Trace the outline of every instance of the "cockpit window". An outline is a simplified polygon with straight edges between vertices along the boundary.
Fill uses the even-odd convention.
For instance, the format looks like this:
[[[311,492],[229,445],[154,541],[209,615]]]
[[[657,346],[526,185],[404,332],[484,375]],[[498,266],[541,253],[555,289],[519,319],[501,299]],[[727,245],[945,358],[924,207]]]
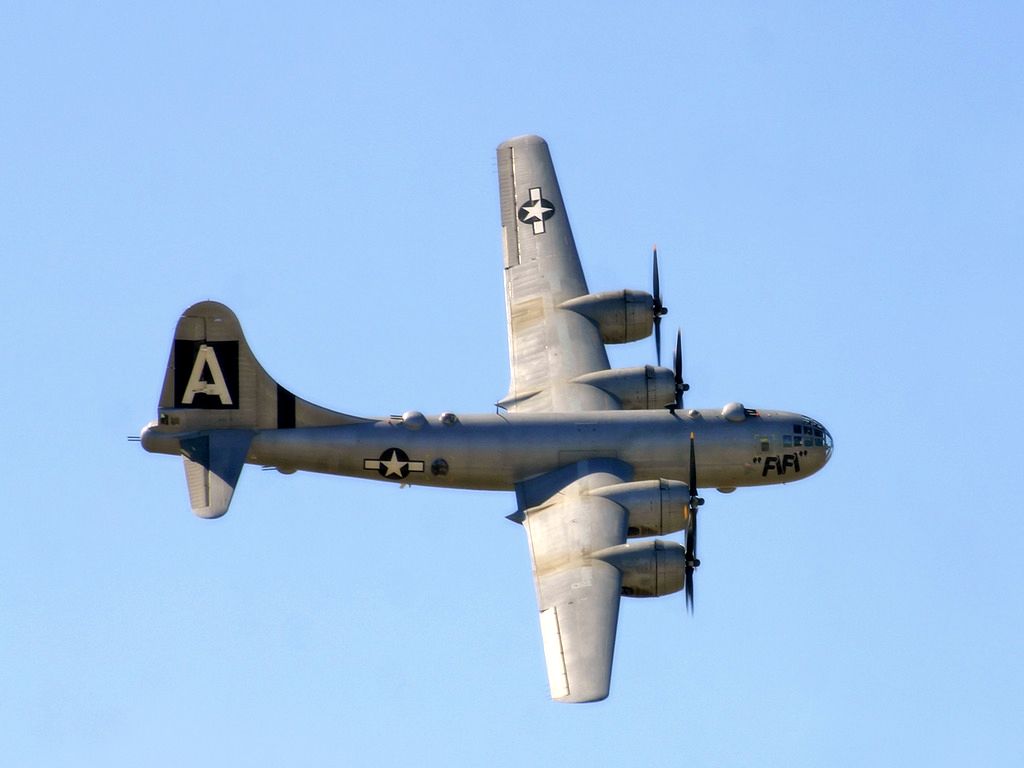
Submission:
[[[832,446],[831,437],[821,424],[809,419],[807,424],[793,424],[793,435],[784,435],[784,446],[789,447],[825,447],[830,454]]]

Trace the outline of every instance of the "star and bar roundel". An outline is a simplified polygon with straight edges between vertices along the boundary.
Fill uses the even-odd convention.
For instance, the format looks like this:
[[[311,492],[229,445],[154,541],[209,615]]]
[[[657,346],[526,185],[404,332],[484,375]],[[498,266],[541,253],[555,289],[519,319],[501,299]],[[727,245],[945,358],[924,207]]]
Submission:
[[[384,478],[404,479],[412,472],[424,472],[424,462],[411,460],[401,448],[387,448],[378,459],[364,459],[364,470],[375,470]]]
[[[518,219],[525,224],[531,224],[535,235],[545,233],[545,222],[553,216],[556,210],[553,204],[542,196],[542,189],[539,187],[529,188],[529,200],[518,209]]]

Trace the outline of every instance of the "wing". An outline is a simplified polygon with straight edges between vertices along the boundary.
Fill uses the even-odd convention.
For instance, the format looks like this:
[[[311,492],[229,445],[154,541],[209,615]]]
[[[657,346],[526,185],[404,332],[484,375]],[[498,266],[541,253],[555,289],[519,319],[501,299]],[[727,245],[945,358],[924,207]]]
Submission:
[[[626,541],[626,513],[622,506],[598,495],[589,495],[591,490],[631,479],[632,471],[628,465],[614,460],[582,461],[516,486],[530,548],[551,697],[560,702],[591,702],[608,696],[621,588],[621,572],[615,567],[590,555]]]
[[[606,350],[597,327],[578,313],[559,308],[564,302],[589,294],[546,141],[536,136],[525,136],[506,141],[497,148],[504,249],[504,268],[511,374],[510,393],[498,404],[510,411],[574,411],[619,409],[618,403],[603,390],[573,381],[579,376],[609,368]]]

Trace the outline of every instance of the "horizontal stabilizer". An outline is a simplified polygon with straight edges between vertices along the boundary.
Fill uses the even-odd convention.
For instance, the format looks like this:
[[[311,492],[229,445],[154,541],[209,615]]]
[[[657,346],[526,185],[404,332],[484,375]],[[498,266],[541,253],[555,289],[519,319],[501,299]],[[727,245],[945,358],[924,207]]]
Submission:
[[[227,512],[252,439],[252,432],[241,430],[219,430],[195,437],[180,440],[192,510],[197,516],[208,519],[219,518]]]

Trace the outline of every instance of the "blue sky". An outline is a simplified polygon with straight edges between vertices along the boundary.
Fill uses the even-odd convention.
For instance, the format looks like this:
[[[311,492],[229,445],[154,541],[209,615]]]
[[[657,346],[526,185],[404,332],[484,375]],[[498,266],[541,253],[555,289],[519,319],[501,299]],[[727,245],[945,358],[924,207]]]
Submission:
[[[394,4],[391,10],[312,3],[286,10],[263,4],[8,3],[0,11],[0,285],[7,353],[0,388],[5,434],[0,584],[0,741],[10,765],[639,764],[690,761],[698,765],[1018,765],[1024,760],[1021,537],[1021,301],[1024,246],[1024,13],[1017,3],[728,3]],[[489,411],[507,388],[495,145],[523,132],[548,138],[592,290],[648,286],[650,245],[659,243],[669,328],[684,327],[691,405],[716,408],[729,401],[807,412],[829,425],[838,447],[830,466],[802,484],[710,495],[703,514],[696,616],[686,617],[681,596],[623,602],[611,699],[579,708],[549,703],[525,537],[503,517],[515,508],[512,495],[430,490],[246,469],[229,515],[211,524],[190,515],[180,463],[125,441],[153,416],[176,316],[197,299],[214,298],[233,306],[260,361],[282,384],[312,401],[359,414]],[[652,342],[614,349],[618,366],[652,361]]]

